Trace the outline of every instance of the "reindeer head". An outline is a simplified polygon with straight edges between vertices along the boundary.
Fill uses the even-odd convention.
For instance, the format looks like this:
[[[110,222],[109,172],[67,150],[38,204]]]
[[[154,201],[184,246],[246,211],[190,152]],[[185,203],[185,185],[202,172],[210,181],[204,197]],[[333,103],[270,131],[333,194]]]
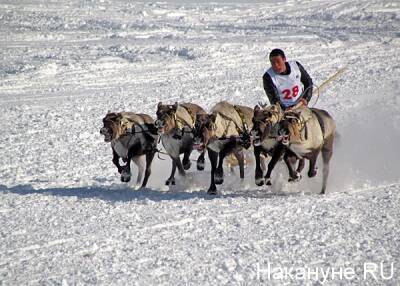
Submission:
[[[216,115],[214,114],[197,114],[196,116],[195,125],[193,130],[194,136],[194,148],[201,152],[205,149],[211,138],[215,137],[215,127]]]
[[[162,102],[159,102],[157,108],[156,117],[157,115],[157,120],[155,121],[155,125],[158,130],[159,135],[160,134],[167,133],[171,130],[177,127],[176,124],[176,112],[178,107],[178,103],[176,102],[175,104],[171,105],[163,105]]]
[[[282,108],[278,105],[273,105],[260,108],[257,104],[254,109],[253,117],[252,122],[253,120],[253,127],[251,131],[251,135],[253,139],[253,144],[256,146],[260,145],[263,140],[269,135],[273,126],[281,120],[282,116]]]
[[[121,129],[120,124],[122,117],[120,113],[109,112],[103,119],[103,126],[100,130],[100,134],[104,135],[105,136],[104,141],[106,142],[110,142],[114,139],[119,137],[121,133]]]

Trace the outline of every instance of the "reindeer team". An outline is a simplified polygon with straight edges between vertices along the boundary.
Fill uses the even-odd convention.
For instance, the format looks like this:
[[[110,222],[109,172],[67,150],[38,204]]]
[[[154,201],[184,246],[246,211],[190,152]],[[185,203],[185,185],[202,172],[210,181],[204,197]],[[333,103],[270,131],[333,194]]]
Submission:
[[[103,126],[100,130],[105,142],[110,142],[113,153],[112,161],[116,166],[123,182],[129,182],[131,178],[130,162],[133,161],[138,167],[137,185],[141,183],[141,187],[146,187],[151,171],[151,166],[154,156],[158,152],[157,145],[160,140],[172,162],[171,176],[166,180],[166,185],[174,185],[176,168],[181,176],[185,176],[185,171],[191,167],[190,156],[194,148],[200,152],[197,162],[197,170],[203,170],[205,152],[207,151],[211,166],[211,176],[208,194],[217,194],[216,185],[222,184],[224,179],[223,162],[227,155],[233,154],[238,161],[240,172],[240,178],[244,179],[244,149],[253,148],[256,166],[255,171],[255,182],[258,186],[271,185],[271,172],[278,161],[283,158],[289,172],[289,181],[297,181],[301,179],[301,172],[305,165],[305,160],[309,161],[308,177],[314,177],[317,173],[316,162],[320,152],[323,160],[323,177],[321,193],[325,193],[329,171],[329,162],[332,155],[335,132],[335,122],[326,111],[314,108],[310,108],[310,112],[306,117],[295,109],[282,110],[279,104],[267,106],[256,106],[252,108],[239,105],[234,105],[226,101],[222,101],[213,106],[208,114],[201,106],[192,103],[158,104],[156,114],[156,121],[149,115],[128,112],[114,113],[108,113],[103,120]],[[263,161],[267,157],[271,157],[266,173],[264,176]],[[125,166],[120,166],[120,158],[125,162]],[[183,153],[183,161],[179,158]]]

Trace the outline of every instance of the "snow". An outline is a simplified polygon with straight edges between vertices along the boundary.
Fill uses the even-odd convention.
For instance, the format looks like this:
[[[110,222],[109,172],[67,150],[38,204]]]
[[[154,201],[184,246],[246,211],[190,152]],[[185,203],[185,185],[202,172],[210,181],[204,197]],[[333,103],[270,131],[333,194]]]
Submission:
[[[91,1],[58,1],[25,0],[0,2],[0,150],[0,285],[7,285],[156,285],[320,285],[325,280],[270,279],[258,271],[267,269],[269,263],[277,267],[353,268],[356,274],[351,280],[331,278],[323,285],[397,285],[400,280],[400,187],[398,146],[400,142],[400,64],[400,4],[394,1],[311,1],[307,0],[255,1],[179,1],[165,2]],[[340,68],[347,66],[346,71],[328,86],[312,104],[329,111],[337,121],[340,137],[335,147],[327,193],[324,197],[317,194],[321,181],[320,176],[289,185],[285,166],[279,163],[272,176],[273,188],[257,187],[254,183],[254,165],[247,168],[244,182],[229,172],[218,196],[210,197],[205,192],[209,184],[209,162],[205,172],[199,173],[193,165],[187,178],[177,178],[177,187],[163,185],[169,174],[170,160],[163,155],[155,160],[147,190],[134,190],[134,178],[130,184],[121,183],[111,160],[111,150],[100,134],[101,120],[109,110],[143,112],[154,116],[157,102],[193,101],[208,110],[221,99],[251,106],[265,99],[261,77],[268,65],[267,54],[275,46],[284,49],[288,58],[302,62],[318,86]],[[364,264],[383,262],[386,276],[390,274],[390,262],[394,265],[393,278],[386,280],[382,277],[363,276]]]

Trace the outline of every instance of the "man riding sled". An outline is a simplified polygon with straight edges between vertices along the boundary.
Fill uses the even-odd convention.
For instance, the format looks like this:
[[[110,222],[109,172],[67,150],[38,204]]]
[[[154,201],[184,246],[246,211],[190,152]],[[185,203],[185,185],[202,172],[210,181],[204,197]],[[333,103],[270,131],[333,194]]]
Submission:
[[[285,112],[291,110],[295,112],[301,117],[303,121],[307,121],[311,115],[311,111],[307,106],[312,97],[313,85],[312,79],[302,65],[296,61],[287,61],[284,52],[280,49],[273,49],[270,53],[269,58],[271,66],[265,73],[263,76],[263,86],[271,105],[279,104]]]
[[[307,106],[311,98],[313,85],[312,80],[301,64],[295,61],[291,61],[287,62],[283,51],[279,49],[275,49],[271,51],[269,58],[272,66],[266,72],[263,77],[264,88],[269,100],[272,105],[280,105],[283,110],[282,118],[279,122],[277,140],[283,143],[274,148],[273,155],[268,167],[267,175],[265,177],[266,182],[270,177],[271,172],[279,158],[283,155],[289,171],[290,180],[297,180],[301,178],[301,170],[304,165],[304,159],[309,160],[309,166],[308,177],[315,177],[317,173],[317,169],[316,164],[319,154],[322,154],[323,168],[321,194],[325,193],[329,171],[329,163],[333,153],[333,144],[336,132],[336,125],[334,120],[327,111],[316,108],[308,108]],[[303,160],[303,163],[296,170],[294,169],[296,160]]]

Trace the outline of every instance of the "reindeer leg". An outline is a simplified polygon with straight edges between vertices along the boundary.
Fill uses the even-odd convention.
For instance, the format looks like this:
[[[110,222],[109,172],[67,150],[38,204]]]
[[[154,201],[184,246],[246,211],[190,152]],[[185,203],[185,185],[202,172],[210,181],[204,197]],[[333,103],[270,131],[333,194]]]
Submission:
[[[266,174],[265,177],[265,184],[267,185],[271,185],[271,180],[270,178],[272,171],[279,160],[283,154],[285,150],[284,146],[282,144],[278,144],[280,145],[276,146],[273,152],[273,155],[268,165],[268,169]]]
[[[219,158],[218,165],[215,172],[215,184],[222,184],[224,180],[223,165],[223,161],[227,154],[226,149],[224,149],[219,152]]]
[[[172,167],[170,176],[167,180],[165,184],[168,185],[175,185],[175,178],[174,178],[176,170],[176,160],[172,157],[171,156],[172,162]]]
[[[234,154],[237,160],[238,160],[240,173],[240,177],[243,181],[244,177],[244,155],[243,150],[241,147],[239,151],[237,148],[234,152]]]
[[[298,172],[296,173],[301,173],[304,168],[305,164],[305,159],[302,158],[300,159],[299,160],[298,166],[296,171]]]
[[[209,188],[207,192],[208,194],[213,195],[217,194],[217,189],[215,183],[214,177],[217,163],[218,157],[218,153],[211,150],[208,150],[208,154],[211,164],[211,183]]]
[[[131,149],[130,151],[129,149],[127,158],[126,163],[126,165],[122,168],[121,177],[121,181],[126,183],[130,181],[131,179],[131,170],[130,165],[133,155],[133,153]]]
[[[323,177],[321,194],[325,194],[326,191],[327,181],[329,173],[329,163],[333,153],[333,144],[334,138],[332,135],[332,138],[328,138],[326,143],[324,145],[322,150],[323,168]]]
[[[320,150],[316,150],[318,151],[313,152],[313,154],[311,154],[309,166],[308,177],[315,177],[317,174],[317,170],[316,166],[317,160]]]
[[[295,182],[300,180],[301,178],[301,174],[294,170],[294,168],[295,164],[297,160],[297,159],[296,155],[288,150],[285,154],[284,156],[284,160],[287,166],[289,173],[289,177],[288,181],[291,182]]]
[[[113,150],[112,149],[113,153],[113,157],[112,161],[115,166],[117,167],[118,171],[118,173],[121,173],[122,172],[122,168],[120,164],[119,163],[119,158],[120,158],[118,154]]]
[[[233,140],[231,140],[225,145],[219,153],[219,159],[218,166],[215,172],[215,183],[218,184],[222,184],[224,180],[223,163],[224,159],[226,156],[237,148],[237,142]]]
[[[255,182],[257,186],[261,186],[264,185],[263,170],[261,164],[264,164],[264,161],[261,162],[261,148],[257,146],[258,147],[254,147],[255,165],[256,165],[255,174]]]
[[[332,151],[324,151],[326,150],[322,151],[323,163],[323,178],[322,185],[321,194],[325,194],[329,172],[329,162],[332,156]]]
[[[144,162],[144,156],[142,155],[138,156],[136,156],[132,158],[132,160],[136,165],[138,168],[138,172],[136,184],[139,186],[142,181],[143,175],[145,169]]]
[[[193,149],[191,148],[189,149],[184,152],[184,156],[182,162],[184,171],[185,170],[191,169],[190,168],[191,164],[190,159],[190,155]]]
[[[268,157],[266,154],[262,154],[265,155],[261,157],[260,155],[260,161],[261,169],[263,172],[267,170],[267,167],[265,162]]]
[[[185,171],[183,167],[182,163],[179,157],[177,159],[176,157],[176,162],[175,162],[178,169],[178,171],[181,176],[185,176]]]
[[[197,160],[197,170],[201,171],[204,170],[205,160],[205,151],[203,151],[200,155]]]
[[[146,165],[145,174],[143,182],[141,186],[143,189],[146,186],[151,173],[151,165],[155,155],[155,152],[151,152],[146,154]]]

